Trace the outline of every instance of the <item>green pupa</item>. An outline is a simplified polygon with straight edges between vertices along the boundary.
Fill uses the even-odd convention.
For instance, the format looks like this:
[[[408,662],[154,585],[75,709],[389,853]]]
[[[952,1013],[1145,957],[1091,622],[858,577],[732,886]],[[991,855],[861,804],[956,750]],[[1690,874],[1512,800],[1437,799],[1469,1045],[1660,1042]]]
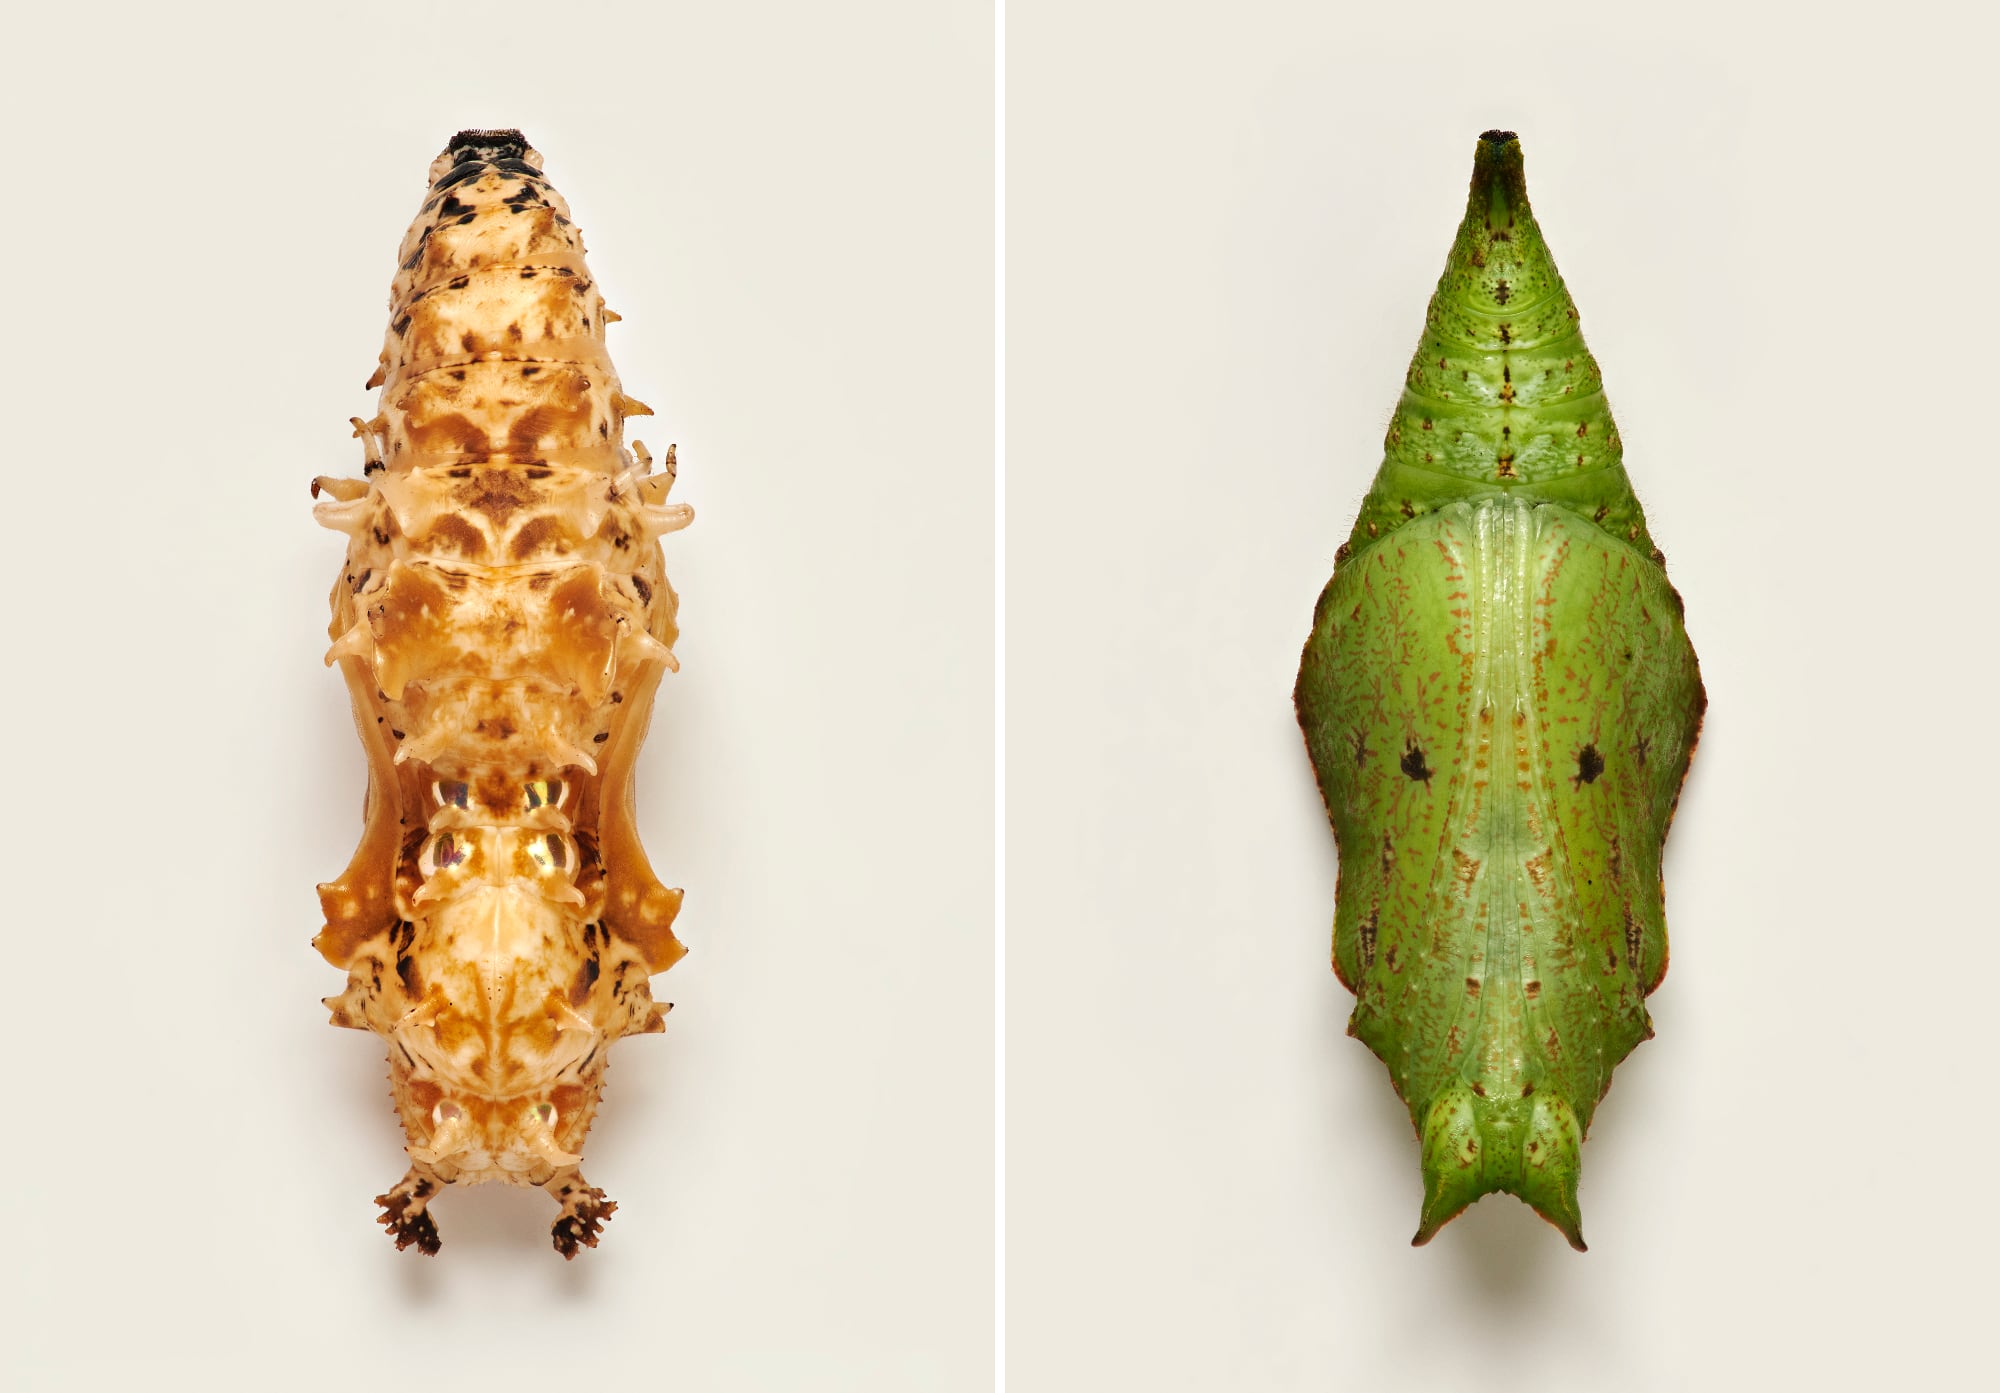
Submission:
[[[1652,1031],[1645,1002],[1668,966],[1660,858],[1706,702],[1681,609],[1630,485],[1599,372],[1527,199],[1520,146],[1513,132],[1489,131],[1478,140],[1468,203],[1385,441],[1385,457],[1317,605],[1294,695],[1340,855],[1332,965],[1357,1000],[1348,1028],[1384,1061],[1420,1138],[1425,1191],[1417,1245],[1486,1192],[1515,1193],[1583,1250],[1577,1194],[1581,1143],[1615,1066]]]

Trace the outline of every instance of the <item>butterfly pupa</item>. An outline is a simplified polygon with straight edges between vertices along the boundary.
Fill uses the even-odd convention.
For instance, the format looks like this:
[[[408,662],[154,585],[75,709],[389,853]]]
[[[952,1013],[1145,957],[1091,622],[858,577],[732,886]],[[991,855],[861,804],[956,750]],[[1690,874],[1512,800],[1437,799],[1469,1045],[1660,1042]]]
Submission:
[[[1478,141],[1468,204],[1387,434],[1384,460],[1319,601],[1295,689],[1296,709],[1339,847],[1333,968],[1357,998],[1348,1028],[1381,1058],[1418,1131],[1425,1188],[1417,1244],[1486,1192],[1513,1192],[1583,1249],[1578,1192],[1581,1144],[1617,1063],[1652,1031],[1644,1000],[1667,970],[1661,854],[1706,703],[1681,607],[1627,477],[1599,371],[1527,199],[1520,146],[1512,132],[1490,131]]]
[[[677,599],[665,576],[661,540],[692,521],[691,509],[664,501],[674,479],[674,450],[659,473],[642,445],[624,443],[624,420],[650,410],[623,392],[606,350],[607,310],[566,204],[517,130],[458,133],[429,169],[430,188],[400,248],[385,344],[369,388],[381,388],[376,415],[353,423],[364,449],[362,478],[315,480],[318,520],[347,538],[326,657],[345,677],[369,770],[362,839],[343,875],[319,888],[325,924],[314,945],[349,977],[345,992],[326,1000],[334,1023],[385,1037],[394,1101],[407,1137],[408,1171],[377,1203],[397,1248],[439,1249],[430,1203],[448,1186],[494,1182],[543,1188],[559,1203],[553,1244],[567,1258],[592,1245],[615,1206],[580,1171],[612,1041],[665,1028],[648,981],[684,954],[672,928],[683,894],[656,879],[635,829],[633,773],[658,683],[674,662]]]

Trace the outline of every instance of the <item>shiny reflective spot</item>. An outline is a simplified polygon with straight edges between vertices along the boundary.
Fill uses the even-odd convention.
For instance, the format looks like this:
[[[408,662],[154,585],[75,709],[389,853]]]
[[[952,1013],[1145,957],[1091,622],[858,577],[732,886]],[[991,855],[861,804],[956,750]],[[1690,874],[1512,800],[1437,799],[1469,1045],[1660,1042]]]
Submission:
[[[564,872],[568,865],[568,851],[566,842],[559,834],[549,833],[537,841],[530,842],[527,847],[528,855],[540,869],[546,872]]]
[[[452,833],[445,832],[439,834],[430,841],[419,858],[419,871],[427,879],[436,874],[439,870],[462,864],[468,857],[468,849],[458,844]]]
[[[462,781],[441,782],[434,783],[434,796],[440,807],[448,806],[466,810],[469,805],[469,785]]]
[[[567,790],[563,781],[558,779],[529,780],[523,787],[527,807],[531,810],[547,806],[560,806]]]

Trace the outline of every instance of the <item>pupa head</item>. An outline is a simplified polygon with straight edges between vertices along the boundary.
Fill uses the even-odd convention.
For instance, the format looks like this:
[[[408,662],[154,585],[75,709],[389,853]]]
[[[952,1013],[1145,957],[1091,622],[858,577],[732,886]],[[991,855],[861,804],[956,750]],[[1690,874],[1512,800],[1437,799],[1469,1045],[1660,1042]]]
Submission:
[[[518,129],[467,129],[457,133],[431,165],[428,177],[433,186],[454,169],[467,164],[496,164],[503,160],[522,160],[533,171],[539,173],[544,165],[541,155],[530,146]]]

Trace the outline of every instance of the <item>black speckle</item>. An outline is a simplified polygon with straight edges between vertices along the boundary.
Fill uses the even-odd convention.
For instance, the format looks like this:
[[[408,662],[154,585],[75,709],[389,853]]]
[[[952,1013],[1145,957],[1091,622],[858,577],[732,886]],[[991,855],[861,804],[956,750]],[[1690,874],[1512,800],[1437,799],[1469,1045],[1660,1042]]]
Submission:
[[[1413,781],[1422,781],[1428,784],[1434,772],[1426,766],[1424,750],[1412,743],[1407,749],[1400,762],[1401,771]]]
[[[1604,760],[1592,744],[1587,744],[1580,752],[1578,758],[1578,771],[1572,782],[1579,789],[1582,785],[1593,783],[1603,772],[1605,768]]]
[[[635,575],[631,577],[634,589],[638,594],[642,604],[650,605],[652,597],[652,589],[649,583],[642,577]]]
[[[446,190],[478,177],[483,170],[483,163],[475,160],[469,160],[455,165],[442,176],[433,187],[437,191]]]

